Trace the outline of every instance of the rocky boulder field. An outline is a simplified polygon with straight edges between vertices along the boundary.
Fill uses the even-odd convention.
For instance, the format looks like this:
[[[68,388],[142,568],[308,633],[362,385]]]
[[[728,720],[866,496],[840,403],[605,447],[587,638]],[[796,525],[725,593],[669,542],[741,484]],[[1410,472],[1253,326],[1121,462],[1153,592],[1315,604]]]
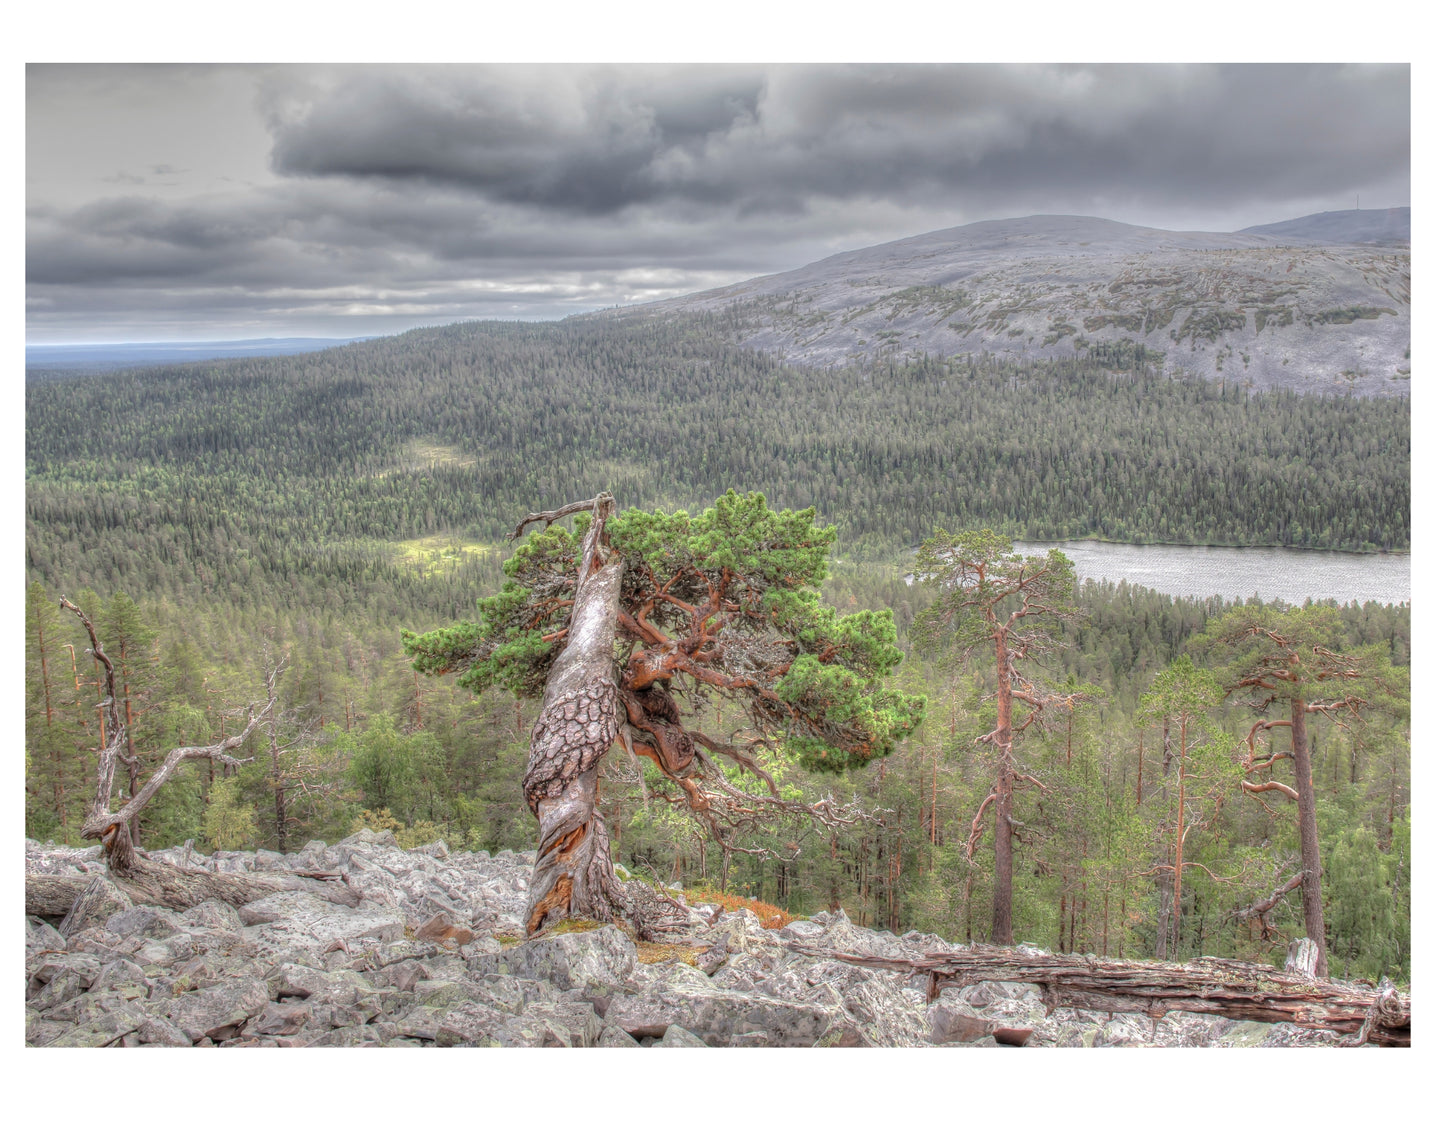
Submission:
[[[839,911],[769,930],[747,909],[726,913],[706,904],[686,907],[691,926],[671,944],[636,943],[617,927],[568,926],[526,942],[521,927],[533,857],[527,852],[453,852],[441,841],[407,852],[387,833],[362,832],[331,846],[315,841],[296,854],[223,852],[203,857],[187,847],[151,852],[150,858],[223,873],[267,870],[338,874],[362,898],[355,909],[291,889],[237,907],[211,900],[180,913],[136,904],[115,889],[79,920],[26,919],[26,1044],[30,1046],[502,1046],[575,1047],[718,1046],[952,1046],[991,1047],[1272,1046],[1334,1041],[1331,1035],[1293,1027],[1172,1013],[1161,1019],[1060,1008],[1047,1014],[1037,987],[983,981],[927,998],[928,978],[807,955],[799,947],[894,959],[964,949],[927,933],[894,934],[855,926]],[[59,847],[26,840],[26,873],[106,876],[100,850]]]

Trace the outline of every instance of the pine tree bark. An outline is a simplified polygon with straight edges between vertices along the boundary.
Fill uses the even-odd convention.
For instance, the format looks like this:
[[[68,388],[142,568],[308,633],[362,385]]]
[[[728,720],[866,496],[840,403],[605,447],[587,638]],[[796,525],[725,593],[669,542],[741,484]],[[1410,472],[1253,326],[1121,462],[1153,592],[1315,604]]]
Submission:
[[[1298,793],[1297,810],[1301,845],[1303,880],[1301,885],[1307,937],[1318,947],[1318,960],[1313,973],[1320,978],[1328,978],[1328,961],[1326,949],[1322,891],[1322,867],[1318,835],[1311,755],[1306,727],[1305,703],[1300,696],[1291,699],[1291,731],[1296,787]]]
[[[1170,914],[1172,905],[1171,888],[1171,873],[1168,867],[1161,865],[1157,878],[1158,907],[1155,948],[1155,960],[1162,961],[1168,958],[1168,940],[1171,930]],[[1161,793],[1165,810],[1169,807],[1169,799],[1167,790],[1171,760],[1170,734],[1167,725],[1164,732],[1163,763],[1161,774]]]
[[[269,751],[274,799],[274,810],[277,841],[277,852],[286,854],[286,828],[287,820],[285,782],[282,771],[280,751],[278,740],[276,713],[272,711],[268,719]],[[268,696],[274,697],[276,693],[274,673],[268,680]]]
[[[597,805],[599,764],[618,734],[619,691],[613,650],[624,562],[611,559],[604,526],[614,507],[611,496],[603,493],[596,500],[580,556],[579,578],[565,647],[551,669],[544,693],[541,712],[532,730],[529,760],[523,784],[524,797],[539,822],[539,844],[525,920],[528,935],[535,935],[551,923],[571,916],[606,920],[627,914],[627,900],[614,872],[606,826]]]
[[[1012,915],[1013,833],[1012,805],[1013,791],[1012,734],[1012,713],[1013,703],[1006,637],[1001,629],[995,632],[996,669],[998,700],[995,737],[998,753],[995,787],[994,881],[990,940],[994,945],[1013,945]]]
[[[1172,954],[1177,960],[1180,943],[1182,906],[1182,877],[1185,830],[1185,804],[1187,739],[1185,722],[1181,721],[1181,739],[1178,762],[1177,805],[1177,816],[1174,857],[1172,924]]]

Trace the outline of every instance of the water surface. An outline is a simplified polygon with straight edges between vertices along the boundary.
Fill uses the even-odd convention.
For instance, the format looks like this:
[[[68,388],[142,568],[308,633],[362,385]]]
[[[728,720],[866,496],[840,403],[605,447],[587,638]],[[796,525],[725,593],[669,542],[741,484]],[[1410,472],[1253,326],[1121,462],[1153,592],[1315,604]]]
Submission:
[[[1256,595],[1267,602],[1277,599],[1298,605],[1307,599],[1391,603],[1410,601],[1410,554],[1364,554],[1279,548],[1230,548],[1115,544],[1093,541],[1015,542],[1016,551],[1032,554],[1059,546],[1075,563],[1078,577],[1142,585],[1174,596],[1244,598]]]

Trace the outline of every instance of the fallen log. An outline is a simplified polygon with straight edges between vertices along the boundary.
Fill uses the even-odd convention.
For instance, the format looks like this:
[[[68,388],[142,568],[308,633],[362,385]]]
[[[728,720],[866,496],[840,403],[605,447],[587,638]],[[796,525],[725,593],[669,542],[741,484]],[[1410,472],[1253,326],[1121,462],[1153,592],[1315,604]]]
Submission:
[[[54,917],[64,917],[93,879],[88,875],[61,876],[38,874],[27,874],[25,884],[25,912],[27,916]]]
[[[986,981],[1034,983],[1040,987],[1047,1014],[1059,1006],[1106,1012],[1139,1012],[1157,1020],[1170,1011],[1186,1011],[1231,1019],[1269,1023],[1288,1022],[1304,1028],[1333,1031],[1350,1045],[1410,1046],[1410,996],[1400,995],[1386,979],[1378,988],[1339,984],[1244,961],[1207,957],[1185,964],[1114,960],[976,945],[962,952],[937,953],[911,960],[861,956],[793,942],[788,948],[807,956],[930,977],[930,999],[943,987]]]
[[[361,896],[342,881],[326,880],[284,872],[216,874],[205,870],[187,869],[137,856],[133,857],[124,873],[109,872],[108,880],[134,903],[183,911],[210,899],[240,906],[280,891],[303,891],[351,908],[358,906]],[[26,874],[25,913],[30,916],[65,917],[98,876],[63,876]]]

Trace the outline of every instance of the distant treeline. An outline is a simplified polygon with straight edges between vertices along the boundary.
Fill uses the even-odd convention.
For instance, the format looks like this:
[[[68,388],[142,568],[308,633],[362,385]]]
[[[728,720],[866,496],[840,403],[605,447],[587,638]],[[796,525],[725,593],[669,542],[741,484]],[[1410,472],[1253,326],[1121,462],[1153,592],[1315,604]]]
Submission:
[[[444,532],[495,544],[527,512],[611,489],[625,506],[697,507],[732,486],[762,490],[775,506],[817,506],[848,552],[888,556],[942,527],[990,526],[1019,537],[1293,546],[1361,550],[1409,547],[1409,401],[1312,397],[1161,378],[1141,355],[1020,364],[989,357],[826,371],[796,368],[724,342],[722,317],[680,321],[453,325],[311,354],[167,367],[27,388],[27,563],[32,579],[159,591],[293,589],[330,574],[352,585],[405,584],[375,546]]]

